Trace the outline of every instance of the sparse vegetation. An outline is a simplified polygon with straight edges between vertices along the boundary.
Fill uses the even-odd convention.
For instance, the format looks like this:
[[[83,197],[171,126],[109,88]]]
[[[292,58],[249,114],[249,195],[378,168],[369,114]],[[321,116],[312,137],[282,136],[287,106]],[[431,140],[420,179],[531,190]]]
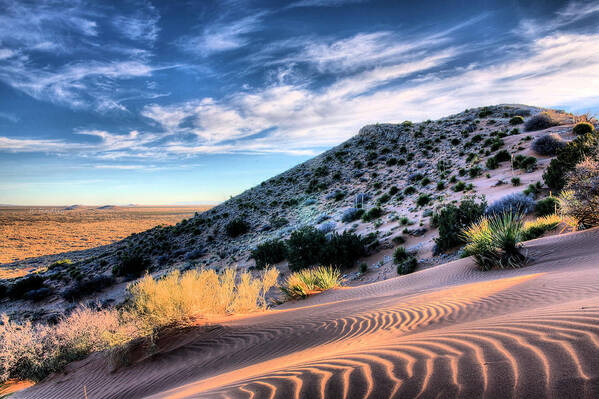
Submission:
[[[568,173],[574,170],[575,166],[585,158],[595,153],[599,141],[596,134],[586,134],[576,138],[576,139],[569,143],[562,149],[558,151],[557,158],[551,160],[549,167],[544,172],[543,177],[545,184],[554,191],[558,191],[564,188]]]
[[[417,266],[417,261],[416,257],[409,253],[404,247],[401,246],[396,248],[393,254],[393,260],[397,267],[397,273],[400,275],[408,274],[413,272]]]
[[[550,114],[546,112],[542,112],[533,116],[526,122],[524,127],[526,131],[534,131],[546,129],[557,125],[559,123],[554,120]]]
[[[533,221],[525,222],[523,226],[522,235],[522,241],[526,241],[540,237],[545,233],[552,230],[556,229],[561,222],[560,216],[556,214],[551,214],[540,217]]]
[[[226,224],[225,229],[227,235],[232,238],[235,238],[248,232],[250,228],[249,224],[245,221],[241,219],[234,219]]]
[[[535,214],[540,217],[551,215],[556,213],[559,209],[559,200],[554,197],[547,197],[537,201],[535,205]]]
[[[436,246],[438,251],[445,251],[463,243],[463,239],[461,235],[462,230],[482,217],[485,211],[487,204],[484,198],[480,198],[480,202],[478,202],[476,197],[471,196],[464,198],[458,206],[451,204],[446,205],[439,209],[433,216],[432,221],[432,225],[438,227],[439,231],[439,237],[435,239]]]
[[[565,147],[566,143],[558,134],[553,133],[551,134],[545,135],[538,138],[532,143],[532,149],[539,154],[545,156],[554,156],[561,150]]]
[[[150,267],[151,263],[150,258],[139,248],[131,248],[121,256],[119,263],[113,267],[112,271],[113,275],[118,276],[138,277],[146,271]]]
[[[486,209],[486,215],[497,215],[506,213],[523,214],[528,214],[534,210],[535,202],[532,196],[528,196],[523,193],[515,193],[503,197],[492,204]]]
[[[512,125],[518,125],[524,123],[524,118],[521,116],[514,116],[509,120],[509,124]]]
[[[561,213],[575,222],[578,228],[587,228],[599,225],[599,161],[589,158],[576,166],[572,172],[568,175],[568,180],[564,190],[560,196],[559,200]]]
[[[595,130],[593,125],[591,123],[587,122],[579,122],[574,126],[572,131],[575,135],[579,136],[591,133]]]

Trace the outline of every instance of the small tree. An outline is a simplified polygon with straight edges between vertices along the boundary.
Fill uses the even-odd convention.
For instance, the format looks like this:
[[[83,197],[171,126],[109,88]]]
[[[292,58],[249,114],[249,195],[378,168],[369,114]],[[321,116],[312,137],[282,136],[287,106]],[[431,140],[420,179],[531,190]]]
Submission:
[[[574,170],[568,175],[568,180],[564,191],[560,197],[560,205],[561,211],[564,215],[574,219],[580,227],[586,228],[599,225],[599,162],[590,158],[588,158],[576,166]]]
[[[289,267],[294,271],[316,265],[322,260],[325,247],[327,242],[325,234],[312,226],[305,226],[293,232],[287,242]]]

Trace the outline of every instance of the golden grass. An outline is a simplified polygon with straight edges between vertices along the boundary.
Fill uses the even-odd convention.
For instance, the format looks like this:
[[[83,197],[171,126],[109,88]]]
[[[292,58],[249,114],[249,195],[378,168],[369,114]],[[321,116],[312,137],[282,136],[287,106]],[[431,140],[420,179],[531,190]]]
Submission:
[[[342,280],[339,270],[332,267],[325,267],[321,266],[313,269],[306,269],[290,274],[283,284],[280,288],[289,298],[304,298],[310,295],[341,286]]]
[[[279,273],[277,269],[271,268],[263,271],[257,278],[247,272],[239,273],[229,269],[220,274],[210,270],[191,270],[182,274],[176,271],[158,279],[146,276],[129,287],[129,297],[127,305],[119,311],[113,309],[97,311],[86,308],[78,309],[52,326],[39,324],[13,322],[4,314],[0,324],[0,383],[13,379],[39,381],[52,372],[60,370],[69,362],[86,357],[89,353],[110,349],[114,360],[126,354],[130,342],[139,338],[148,338],[152,340],[155,333],[165,326],[185,327],[199,317],[207,318],[211,316],[258,311],[267,308],[266,293],[276,284]]]
[[[167,225],[175,224],[185,218],[192,217],[195,213],[207,210],[210,206],[152,207],[118,207],[110,209],[97,209],[97,207],[82,207],[72,210],[66,210],[61,207],[5,207],[0,207],[0,239],[0,264],[28,258],[70,251],[86,249],[108,244],[124,238],[133,233],[144,231],[160,224]]]

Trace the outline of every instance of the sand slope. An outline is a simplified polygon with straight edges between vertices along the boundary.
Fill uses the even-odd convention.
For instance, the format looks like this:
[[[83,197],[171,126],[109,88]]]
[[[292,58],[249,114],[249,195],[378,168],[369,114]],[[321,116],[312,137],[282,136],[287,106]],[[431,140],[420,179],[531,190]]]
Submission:
[[[67,374],[55,376],[14,396],[30,398],[82,398],[84,385],[89,398],[321,398],[380,398],[393,397],[446,398],[457,397],[470,398],[551,397],[568,398],[599,397],[599,229],[531,241],[527,246],[533,264],[520,270],[479,272],[468,258],[402,277],[367,285],[330,292],[300,302],[288,303],[269,313],[232,319],[217,325],[186,332],[160,343],[159,354],[111,374],[99,354],[69,366]]]

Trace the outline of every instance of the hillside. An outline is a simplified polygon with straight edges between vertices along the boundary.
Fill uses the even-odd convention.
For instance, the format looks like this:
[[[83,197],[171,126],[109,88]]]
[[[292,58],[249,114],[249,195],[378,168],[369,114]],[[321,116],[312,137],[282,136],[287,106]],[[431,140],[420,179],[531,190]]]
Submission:
[[[362,128],[356,136],[328,151],[175,226],[155,228],[129,237],[117,243],[96,249],[32,259],[2,266],[36,268],[47,282],[45,296],[36,303],[26,300],[2,301],[0,311],[17,317],[34,318],[55,317],[76,303],[65,300],[62,294],[81,280],[108,277],[124,255],[135,251],[149,257],[150,272],[159,274],[172,268],[187,269],[199,266],[217,269],[234,266],[246,268],[255,265],[249,253],[260,243],[273,238],[284,239],[300,227],[311,225],[326,233],[349,231],[370,239],[367,256],[358,261],[367,263],[369,271],[361,274],[356,268],[345,271],[348,283],[352,285],[383,280],[397,275],[390,255],[399,242],[418,257],[418,270],[458,258],[455,251],[440,252],[435,250],[436,229],[431,226],[431,216],[438,205],[458,200],[466,194],[484,195],[489,203],[508,194],[521,191],[529,184],[538,182],[550,158],[534,154],[529,145],[536,136],[555,133],[567,140],[572,138],[573,115],[552,111],[559,124],[548,129],[524,132],[521,125],[511,125],[510,119],[519,114],[525,120],[543,109],[521,105],[501,105],[473,109],[435,121],[369,125]],[[105,306],[121,301],[128,278],[119,277],[100,287],[100,291],[80,298],[82,302],[99,301]],[[512,170],[508,161],[489,170],[484,162],[500,150],[506,150],[513,155],[534,155],[537,159],[536,168]],[[232,220],[247,223],[248,231],[234,238],[227,234],[226,227]],[[349,217],[359,212],[358,207],[366,211],[380,207],[380,214],[369,219]],[[287,269],[286,261],[277,265],[284,273]],[[520,178],[518,187],[509,182],[514,177]],[[65,258],[72,259],[72,263],[53,263]]]

